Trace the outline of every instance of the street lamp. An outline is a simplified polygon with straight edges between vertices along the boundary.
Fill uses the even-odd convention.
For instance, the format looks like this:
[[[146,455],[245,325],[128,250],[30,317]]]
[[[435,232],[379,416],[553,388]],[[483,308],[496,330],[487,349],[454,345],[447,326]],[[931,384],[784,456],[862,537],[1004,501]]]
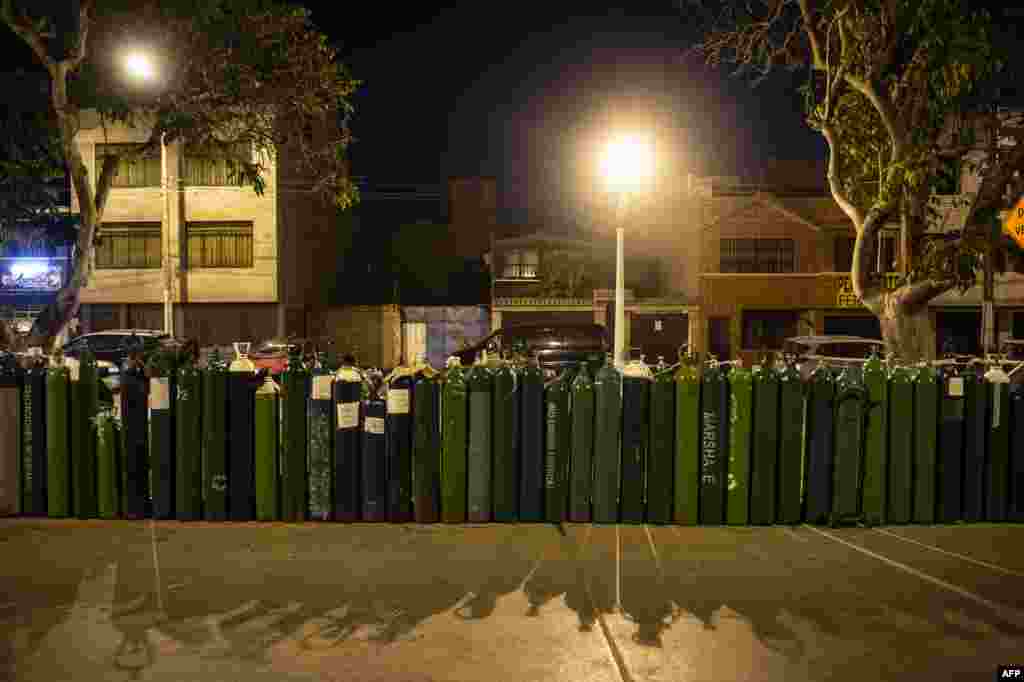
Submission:
[[[609,142],[602,160],[601,169],[609,190],[616,196],[616,275],[614,337],[614,365],[621,370],[625,363],[624,343],[625,339],[624,294],[624,234],[626,215],[631,194],[645,186],[652,177],[653,156],[650,141],[644,136],[636,134],[618,136]]]
[[[173,336],[173,313],[172,294],[173,276],[170,249],[170,203],[172,194],[168,190],[167,151],[165,141],[165,135],[161,132],[161,176],[162,226],[161,232],[163,257],[162,262],[164,277],[163,297],[164,301],[164,330],[166,334]],[[157,82],[157,70],[150,56],[142,52],[131,52],[124,57],[124,67],[131,76],[144,82]]]

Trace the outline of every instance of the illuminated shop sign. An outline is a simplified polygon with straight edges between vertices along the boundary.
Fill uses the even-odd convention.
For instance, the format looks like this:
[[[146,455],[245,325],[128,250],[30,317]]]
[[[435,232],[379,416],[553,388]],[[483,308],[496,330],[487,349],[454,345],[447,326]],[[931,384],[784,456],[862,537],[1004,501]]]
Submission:
[[[47,259],[10,258],[0,261],[0,290],[33,290],[56,291],[60,289],[63,282],[64,264]]]

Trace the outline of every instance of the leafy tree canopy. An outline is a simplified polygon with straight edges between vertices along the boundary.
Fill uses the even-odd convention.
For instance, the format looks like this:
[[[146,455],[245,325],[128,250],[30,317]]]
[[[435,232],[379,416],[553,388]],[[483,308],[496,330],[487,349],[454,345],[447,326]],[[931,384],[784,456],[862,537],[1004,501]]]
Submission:
[[[829,147],[828,182],[833,197],[850,219],[857,233],[851,276],[856,294],[879,318],[890,349],[908,358],[922,356],[921,335],[906,322],[920,316],[930,299],[953,288],[965,290],[976,285],[979,270],[985,262],[997,267],[1017,267],[1021,251],[999,235],[998,215],[1024,193],[1024,131],[1020,115],[996,107],[997,85],[1005,81],[1016,43],[987,9],[970,0],[691,0],[682,3],[705,22],[705,37],[696,49],[711,64],[735,65],[737,74],[761,84],[778,67],[807,73],[802,91],[806,123],[823,136]],[[895,292],[886,290],[874,256],[880,228],[898,224],[904,282]],[[939,197],[949,180],[950,168],[967,170],[981,181],[977,188],[951,197]],[[949,212],[951,202],[963,210],[964,219],[950,235],[935,239],[934,225]]]

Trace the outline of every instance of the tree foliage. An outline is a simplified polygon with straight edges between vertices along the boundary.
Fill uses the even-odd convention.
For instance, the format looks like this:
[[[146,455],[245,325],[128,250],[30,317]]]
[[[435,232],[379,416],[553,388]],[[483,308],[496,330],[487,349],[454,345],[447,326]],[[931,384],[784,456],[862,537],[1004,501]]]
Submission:
[[[761,84],[777,67],[807,72],[802,91],[806,124],[821,134],[829,147],[828,182],[833,198],[848,216],[857,233],[851,274],[855,292],[880,319],[890,349],[907,357],[928,355],[909,320],[922,314],[929,300],[956,287],[963,291],[975,286],[986,259],[998,267],[1018,267],[1022,253],[998,232],[998,215],[1024,193],[1019,174],[1024,166],[1024,132],[1018,117],[993,106],[994,89],[1010,58],[1009,44],[1000,38],[993,15],[970,0],[791,0],[725,1],[690,0],[705,21],[706,35],[696,49],[710,64],[733,64],[738,74]],[[904,281],[896,291],[887,291],[873,255],[880,228],[898,224]],[[952,167],[980,177],[978,190],[953,197],[939,197]],[[962,209],[965,219],[948,234],[938,235],[934,229],[953,208]]]
[[[88,284],[92,273],[93,247],[119,161],[154,152],[161,144],[179,141],[193,150],[216,149],[236,159],[243,180],[262,194],[268,158],[286,164],[290,176],[301,180],[284,191],[305,191],[319,195],[346,209],[358,198],[346,165],[351,99],[358,85],[327,40],[311,22],[308,10],[273,0],[179,0],[168,2],[119,0],[68,2],[79,10],[59,16],[22,0],[0,0],[0,19],[31,51],[50,79],[51,93],[44,131],[50,132],[64,169],[68,174],[79,203],[80,225],[76,237],[78,254],[69,285],[59,292],[55,303],[38,317],[29,342],[51,343],[78,312],[80,288]],[[93,179],[74,142],[87,108],[96,111],[102,125],[125,124],[150,132],[145,142],[105,158]],[[157,69],[152,83],[134,81],[125,74],[125,58],[134,50],[150,55]],[[238,144],[258,152],[251,157],[237,156]]]

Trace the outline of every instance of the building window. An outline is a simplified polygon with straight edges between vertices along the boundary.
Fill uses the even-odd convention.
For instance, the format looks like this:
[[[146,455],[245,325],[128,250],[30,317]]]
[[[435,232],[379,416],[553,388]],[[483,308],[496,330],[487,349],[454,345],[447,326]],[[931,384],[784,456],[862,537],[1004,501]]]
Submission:
[[[849,272],[852,268],[852,259],[856,238],[847,236],[837,236],[834,240],[834,267],[836,272]]]
[[[96,268],[101,269],[153,269],[160,268],[162,263],[161,223],[105,223],[101,226],[99,244],[95,247]]]
[[[145,156],[132,158],[120,158],[117,164],[117,171],[110,186],[117,188],[146,187],[161,187],[161,163],[160,152],[159,148],[147,152]],[[109,156],[121,154],[138,148],[139,144],[109,144],[97,143],[96,148],[96,177],[98,178],[102,170],[104,159]]]
[[[955,195],[960,193],[961,187],[961,172],[962,168],[960,159],[945,159],[938,169],[934,191],[937,195]]]
[[[781,350],[785,339],[797,335],[799,311],[788,310],[786,311],[748,311],[743,313],[743,328],[742,332],[743,348],[747,350]]]
[[[189,186],[245,186],[242,171],[241,160],[250,161],[252,157],[251,145],[244,143],[237,143],[226,148],[218,147],[189,147],[185,149],[182,173],[183,182]]]
[[[504,266],[502,273],[502,277],[506,279],[535,279],[538,277],[539,261],[539,253],[535,250],[513,250],[505,253]]]
[[[249,268],[253,266],[253,227],[251,222],[196,222],[187,224],[187,266],[191,268]]]
[[[733,273],[780,273],[795,272],[795,244],[793,239],[723,239],[719,242],[721,247],[720,262],[720,272]]]

